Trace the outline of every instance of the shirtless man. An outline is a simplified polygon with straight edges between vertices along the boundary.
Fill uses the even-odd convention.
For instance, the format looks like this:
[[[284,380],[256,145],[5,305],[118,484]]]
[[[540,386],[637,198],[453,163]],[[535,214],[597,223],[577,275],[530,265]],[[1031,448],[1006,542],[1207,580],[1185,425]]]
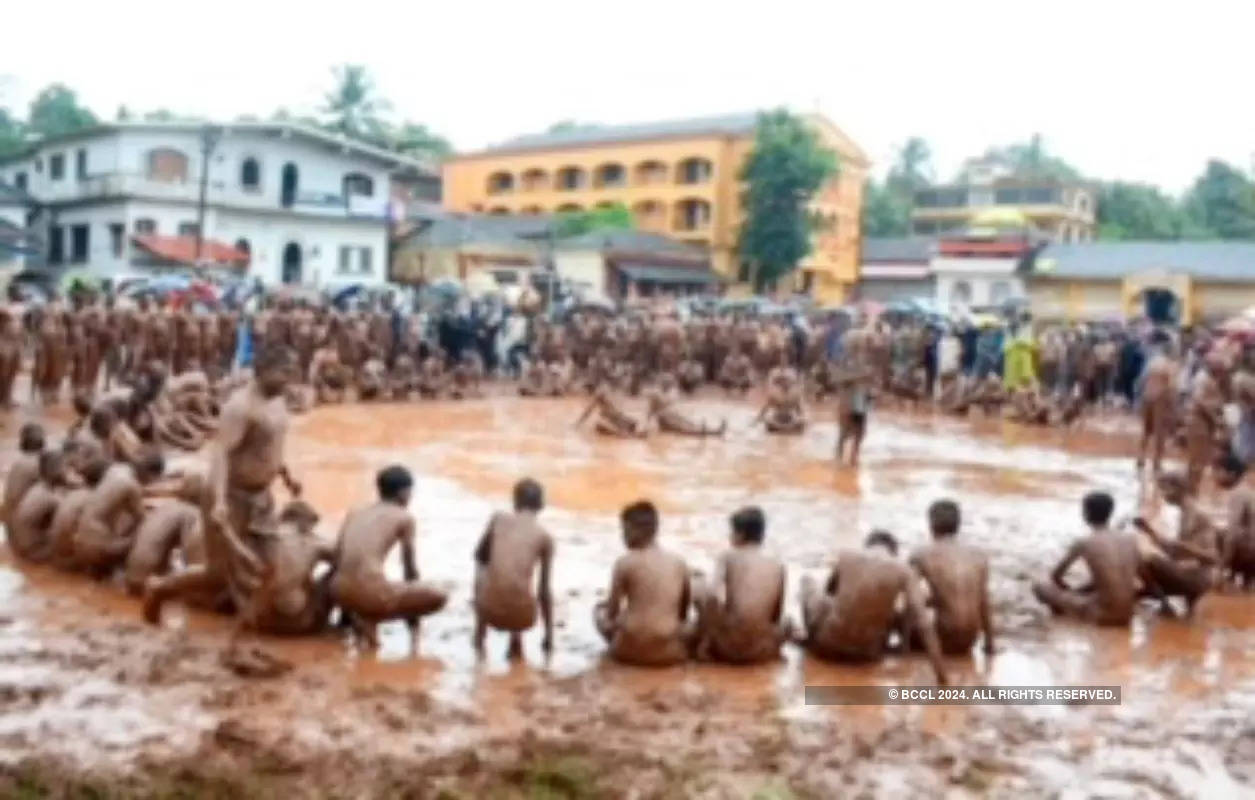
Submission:
[[[1153,474],[1160,474],[1166,441],[1172,432],[1175,420],[1176,390],[1176,380],[1179,369],[1167,346],[1162,346],[1152,356],[1144,371],[1141,396],[1142,433],[1136,463],[1139,471],[1144,467],[1148,449],[1150,449]]]
[[[719,374],[719,384],[729,393],[738,393],[743,395],[751,389],[753,384],[753,365],[749,356],[741,350],[734,348],[724,361]]]
[[[1212,352],[1206,356],[1203,368],[1198,371],[1191,385],[1185,413],[1185,428],[1187,459],[1187,475],[1190,491],[1197,492],[1206,468],[1212,461],[1217,432],[1223,424],[1224,396],[1220,382],[1226,370],[1225,360],[1219,352]]]
[[[863,441],[865,437],[871,404],[873,372],[870,367],[854,362],[853,369],[839,374],[836,380],[837,395],[838,437],[836,448],[836,458],[839,463],[847,463],[852,466],[858,466]]]
[[[578,428],[593,412],[597,411],[597,420],[593,429],[603,435],[627,438],[645,438],[647,429],[644,424],[623,410],[615,400],[609,387],[604,384],[595,389],[589,404],[576,422]]]
[[[840,553],[825,586],[821,588],[809,575],[803,579],[801,599],[807,649],[821,658],[843,661],[880,661],[888,644],[890,633],[901,630],[902,623],[896,611],[900,598],[905,598],[908,628],[921,639],[939,684],[946,685],[947,679],[934,628],[928,622],[916,576],[909,567],[897,560],[897,542],[890,534],[878,530],[867,537],[862,551],[845,550]]]
[[[1170,471],[1159,478],[1158,487],[1164,503],[1179,508],[1179,527],[1176,539],[1166,539],[1153,530],[1143,518],[1135,519],[1135,525],[1149,537],[1158,550],[1146,557],[1143,578],[1149,591],[1160,600],[1165,613],[1172,613],[1166,599],[1180,596],[1185,602],[1187,616],[1191,616],[1198,600],[1216,586],[1222,551],[1219,532],[1207,516],[1198,509],[1186,476]]]
[[[475,350],[467,350],[461,360],[450,372],[449,396],[453,399],[464,399],[481,397],[483,393],[481,386],[484,376],[484,367],[482,359]]]
[[[681,363],[677,371],[680,388],[686,394],[694,394],[705,381],[705,368],[701,362],[693,357]]]
[[[513,493],[514,513],[499,512],[493,515],[475,551],[474,606],[476,621],[473,643],[477,652],[482,654],[486,631],[488,627],[509,632],[508,659],[523,658],[521,633],[535,626],[538,608],[544,624],[543,652],[552,653],[553,619],[550,579],[554,550],[553,539],[536,520],[544,505],[543,489],[535,480],[525,479],[515,485]],[[532,588],[535,577],[535,594]]]
[[[978,636],[983,632],[985,654],[995,653],[994,633],[988,593],[988,558],[979,550],[956,541],[960,525],[960,509],[954,501],[940,500],[930,506],[928,512],[929,524],[934,541],[914,552],[908,562],[923,578],[929,591],[928,604],[934,612],[933,624],[942,652],[951,655],[961,655],[969,653]]]
[[[766,401],[755,422],[764,421],[767,432],[775,434],[800,434],[804,432],[807,424],[807,417],[803,403],[803,395],[801,381],[795,370],[790,367],[777,367],[768,376]]]
[[[204,543],[202,507],[208,487],[202,475],[194,474],[177,479],[178,487],[171,497],[161,499],[148,510],[136,531],[135,538],[125,564],[125,585],[132,595],[141,595],[149,577],[168,575],[171,564],[171,557],[176,549],[181,551],[184,563],[191,564],[204,563]],[[145,491],[146,496],[151,496],[151,491]]]
[[[384,362],[378,358],[371,358],[365,362],[358,375],[357,384],[357,396],[359,401],[368,401],[383,399],[385,391],[388,385],[388,378]]]
[[[125,561],[134,541],[136,531],[145,514],[143,487],[160,477],[164,469],[164,460],[159,451],[150,448],[145,451],[135,468],[128,464],[114,464],[87,498],[74,533],[72,562],[75,568],[86,571],[97,577],[105,577]]]
[[[30,561],[43,561],[47,559],[51,548],[50,534],[53,517],[66,489],[66,480],[63,455],[58,450],[45,450],[38,456],[38,481],[26,490],[6,521],[6,536],[10,549],[20,558]]]
[[[1137,541],[1133,535],[1110,530],[1109,523],[1115,507],[1110,493],[1093,492],[1083,497],[1082,515],[1090,530],[1090,535],[1073,541],[1050,575],[1050,580],[1033,582],[1032,593],[1054,613],[1106,626],[1128,626],[1137,602],[1142,563]],[[1065,581],[1067,570],[1076,560],[1083,560],[1090,574],[1090,582],[1082,588],[1072,588]]]
[[[113,463],[102,456],[96,456],[83,464],[78,471],[83,485],[71,488],[62,496],[48,530],[46,558],[41,558],[62,569],[71,570],[75,568],[75,536],[83,511],[95,490]]]
[[[9,468],[5,481],[3,493],[3,504],[0,510],[0,523],[9,524],[10,517],[26,492],[40,480],[40,457],[45,447],[45,435],[43,427],[36,423],[24,423],[19,432],[19,451]]]
[[[1221,562],[1224,577],[1232,581],[1235,585],[1248,590],[1255,587],[1255,491],[1242,484],[1246,471],[1246,465],[1232,453],[1225,453],[1213,467],[1215,479],[1219,487],[1227,493],[1227,518],[1222,537],[1223,547]]]
[[[258,355],[254,365],[255,373],[249,384],[237,390],[223,406],[217,434],[210,451],[208,518],[205,525],[205,562],[188,566],[165,577],[149,579],[145,587],[144,618],[155,625],[159,621],[162,604],[171,597],[202,597],[228,588],[236,607],[245,607],[247,597],[257,585],[261,562],[249,543],[255,535],[274,532],[272,485],[277,477],[283,480],[292,496],[299,496],[301,487],[292,477],[284,461],[284,447],[289,421],[283,390],[294,368],[294,356],[288,348],[274,347]]]
[[[549,384],[550,374],[546,364],[537,359],[525,362],[522,368],[517,392],[523,397],[541,397],[549,395]]]
[[[20,321],[8,308],[0,305],[0,408],[8,408],[12,406],[12,393],[14,384],[21,367],[22,357],[22,344],[25,338],[22,332]]]
[[[708,586],[698,579],[694,581],[692,592],[698,623],[696,658],[703,660],[714,660],[729,663],[757,663],[779,658],[781,645],[790,637],[791,627],[783,615],[786,568],[778,558],[765,552],[762,546],[766,530],[765,516],[759,507],[745,507],[731,515],[731,548],[718,558],[712,583]]]
[[[250,606],[241,612],[241,624],[261,633],[284,635],[307,635],[319,632],[326,627],[332,608],[330,584],[335,571],[330,571],[320,577],[315,576],[315,569],[321,562],[334,566],[336,549],[318,537],[315,530],[320,515],[303,500],[292,500],[280,512],[275,535],[264,538],[260,549],[264,567],[264,576],[258,589],[254,592]]]
[[[418,386],[420,396],[430,399],[438,398],[447,388],[448,379],[445,373],[443,353],[437,351],[428,355],[421,364]]]
[[[657,419],[659,430],[664,432],[694,437],[723,436],[727,427],[726,419],[721,421],[718,426],[709,425],[704,421],[695,421],[675,408],[679,400],[678,390],[674,376],[670,373],[662,373],[658,378],[656,388],[647,395],[648,411],[644,425],[647,431],[652,420]]]
[[[309,371],[309,382],[313,386],[317,402],[323,404],[342,403],[345,399],[346,390],[349,382],[348,371],[341,362],[338,349],[331,344],[317,350],[313,355]]]
[[[409,400],[411,394],[416,388],[418,377],[417,368],[412,357],[405,353],[400,353],[396,358],[389,376],[389,383],[391,398],[395,401],[404,401]]]
[[[374,504],[350,513],[343,524],[337,548],[337,569],[331,584],[332,597],[351,618],[357,635],[372,649],[378,646],[377,623],[397,619],[405,620],[411,631],[413,649],[417,650],[420,618],[442,609],[447,601],[447,592],[420,581],[415,556],[415,522],[408,510],[413,484],[411,473],[402,466],[391,466],[381,471],[375,479],[380,500]],[[384,572],[385,560],[395,544],[400,546],[404,581],[389,581]]]
[[[659,513],[649,501],[639,501],[625,508],[621,514],[623,536],[628,552],[618,558],[613,568],[608,598],[594,607],[594,620],[597,630],[608,642],[610,656],[623,663],[656,666],[676,664],[686,660],[693,636],[686,623],[691,594],[687,567],[681,558],[661,548],[656,541],[659,524]]]

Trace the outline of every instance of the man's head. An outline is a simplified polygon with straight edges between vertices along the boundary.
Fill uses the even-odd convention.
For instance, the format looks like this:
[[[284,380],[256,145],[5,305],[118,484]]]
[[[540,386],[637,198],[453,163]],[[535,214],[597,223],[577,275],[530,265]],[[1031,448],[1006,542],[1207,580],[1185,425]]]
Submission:
[[[890,532],[879,529],[871,532],[866,538],[863,545],[867,549],[883,548],[890,556],[896,558],[899,547],[896,538]]]
[[[1184,474],[1176,471],[1170,471],[1160,476],[1157,483],[1163,500],[1170,505],[1179,506],[1184,502],[1189,493],[1189,483]]]
[[[1092,527],[1106,527],[1114,511],[1115,505],[1114,500],[1108,492],[1095,491],[1085,495],[1082,501],[1082,511],[1085,522]]]
[[[86,486],[90,488],[95,488],[103,478],[112,464],[107,458],[98,455],[91,458],[84,464],[80,470],[80,474]]]
[[[301,533],[312,533],[320,519],[318,512],[308,503],[299,499],[295,499],[288,502],[280,512],[278,520],[282,523],[288,523],[292,525]]]
[[[525,478],[516,483],[513,490],[513,501],[515,510],[519,512],[529,511],[538,513],[544,508],[544,489],[536,480],[529,478]]]
[[[81,418],[88,416],[92,409],[92,398],[86,391],[76,391],[72,398],[72,405],[77,416]]]
[[[45,483],[56,486],[64,483],[64,456],[59,450],[45,450],[40,454],[38,467],[40,479]]]
[[[624,508],[621,514],[621,521],[624,540],[627,547],[631,549],[638,549],[648,546],[655,540],[659,525],[659,514],[655,506],[650,501],[642,500],[631,504]]]
[[[928,517],[930,529],[935,538],[942,538],[954,536],[958,533],[961,521],[960,509],[957,503],[948,499],[943,499],[932,503],[928,510]]]
[[[269,398],[281,395],[286,388],[294,362],[293,353],[288,347],[266,347],[254,362],[255,381],[262,394]]]
[[[94,435],[102,440],[107,439],[112,433],[117,421],[114,411],[109,406],[102,406],[91,411],[88,422],[89,428]]]
[[[21,452],[31,454],[42,452],[46,442],[43,426],[37,423],[26,423],[21,428],[19,434],[19,448]]]
[[[150,483],[163,475],[165,466],[164,457],[158,448],[151,446],[146,446],[141,449],[135,462],[135,471],[136,479],[141,483]]]
[[[1232,489],[1241,482],[1245,474],[1247,467],[1237,455],[1231,451],[1227,451],[1218,458],[1214,466],[1214,473],[1217,484],[1224,489]]]
[[[733,545],[752,544],[761,544],[765,537],[766,520],[763,511],[758,506],[748,506],[740,509],[733,514],[730,519]]]
[[[408,506],[413,488],[413,479],[409,470],[399,465],[392,465],[378,472],[376,483],[380,500],[395,503],[402,506]]]

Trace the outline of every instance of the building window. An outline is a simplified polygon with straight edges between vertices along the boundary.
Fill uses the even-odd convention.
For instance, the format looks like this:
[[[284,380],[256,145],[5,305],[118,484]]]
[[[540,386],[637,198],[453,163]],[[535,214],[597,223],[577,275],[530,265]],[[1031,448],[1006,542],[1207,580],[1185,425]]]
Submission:
[[[607,163],[598,167],[595,174],[595,185],[600,188],[619,188],[626,185],[626,173],[624,168],[621,164],[613,163]]]
[[[498,216],[508,216],[510,212],[509,208],[502,206],[497,206],[492,208],[487,212],[491,215]]]
[[[15,174],[14,180],[14,184],[17,189],[24,191],[27,189],[28,182],[27,179],[27,173],[23,171]]]
[[[569,214],[580,213],[584,210],[583,207],[578,204],[572,203],[568,203],[560,206],[556,209],[556,213],[563,214]]]
[[[675,228],[682,231],[691,231],[705,228],[709,225],[711,217],[711,207],[708,201],[696,198],[681,200],[676,206]]]
[[[580,189],[584,187],[586,183],[586,175],[584,171],[577,167],[564,167],[557,172],[557,189],[563,191],[571,191]]]
[[[112,223],[109,225],[110,241],[110,249],[111,255],[115,258],[123,258],[125,241],[124,242],[125,227],[125,223]]]
[[[1059,202],[1059,194],[1057,190],[1052,188],[1029,188],[1024,191],[1025,202],[1028,204],[1052,204]]]
[[[240,180],[242,189],[249,192],[256,192],[260,190],[260,167],[258,162],[255,158],[249,157],[243,161],[241,167]]]
[[[87,153],[86,149],[79,148],[76,153],[76,178],[80,181],[84,180],[88,177],[87,172]]]
[[[544,212],[541,207],[533,205],[534,206],[527,206],[521,209],[521,213],[525,215],[538,215]]]
[[[642,185],[654,185],[665,183],[667,179],[668,169],[664,163],[652,160],[640,163],[635,168],[635,183]]]
[[[489,175],[487,190],[490,195],[500,194],[512,192],[514,188],[514,178],[512,174],[508,172],[497,172]]]
[[[663,203],[655,200],[646,200],[636,203],[632,208],[633,221],[641,230],[656,231],[665,228],[665,215]]]
[[[63,226],[56,225],[49,227],[48,258],[49,265],[60,265],[64,263],[64,230]]]
[[[50,157],[49,165],[50,173],[50,180],[61,180],[64,176],[65,159],[64,154],[55,154]]]
[[[523,192],[530,192],[541,191],[547,188],[548,184],[548,175],[544,170],[533,168],[524,172],[521,180]]]
[[[135,233],[139,235],[151,235],[157,233],[157,228],[156,221],[150,218],[140,218],[135,220]]]
[[[359,271],[363,274],[368,274],[372,272],[373,266],[372,262],[373,250],[368,247],[361,247],[359,253]]]
[[[352,173],[344,177],[343,182],[343,192],[346,197],[351,196],[358,196],[369,197],[373,196],[373,189],[374,185],[373,181],[369,176],[358,173]]]
[[[1079,193],[1077,200],[1077,209],[1082,213],[1088,212],[1089,208],[1089,197],[1083,193]]]
[[[351,265],[353,253],[353,247],[346,245],[341,245],[339,249],[337,271],[341,274],[346,274],[351,272]]]
[[[198,223],[193,221],[179,222],[177,232],[180,237],[195,237],[198,235],[199,227]]]
[[[70,262],[76,264],[82,264],[88,262],[89,252],[89,241],[90,227],[85,224],[71,226],[71,245]]]
[[[713,165],[709,160],[702,158],[690,158],[680,162],[677,178],[678,182],[684,184],[695,184],[708,182],[713,174]]]
[[[42,158],[36,158],[34,163],[35,173],[42,173],[43,169],[43,162]]]
[[[148,179],[167,182],[185,182],[188,177],[188,157],[180,151],[169,148],[156,148],[148,152]]]

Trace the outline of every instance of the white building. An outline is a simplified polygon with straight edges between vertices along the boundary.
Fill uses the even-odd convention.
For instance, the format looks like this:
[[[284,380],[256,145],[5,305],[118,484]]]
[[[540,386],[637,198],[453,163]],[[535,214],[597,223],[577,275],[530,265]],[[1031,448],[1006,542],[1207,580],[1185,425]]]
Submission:
[[[199,203],[205,164],[204,228],[199,261],[240,266],[264,282],[315,285],[346,281],[377,283],[387,280],[391,197],[394,175],[411,185],[437,186],[436,170],[422,162],[304,126],[285,123],[235,123],[215,126],[192,123],[113,123],[38,143],[22,155],[0,162],[0,179],[29,194],[37,205],[29,223],[46,243],[45,263],[52,268],[88,268],[112,275],[197,263]]]
[[[931,261],[931,271],[935,281],[935,300],[940,308],[947,308],[953,311],[962,311],[978,308],[1003,305],[1010,301],[1023,299],[1026,295],[1023,281],[1016,269],[1021,260],[1017,257],[967,257],[937,255]]]

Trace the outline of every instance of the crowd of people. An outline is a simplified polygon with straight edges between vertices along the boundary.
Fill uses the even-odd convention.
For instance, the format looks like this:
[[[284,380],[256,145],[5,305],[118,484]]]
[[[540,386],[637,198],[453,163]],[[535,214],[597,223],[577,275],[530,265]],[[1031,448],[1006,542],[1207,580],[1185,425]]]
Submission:
[[[1138,465],[1149,454],[1163,499],[1181,508],[1179,532],[1168,538],[1138,517],[1136,533],[1109,530],[1115,503],[1104,493],[1085,496],[1082,517],[1094,533],[1072,545],[1050,577],[1032,590],[1051,610],[1104,624],[1127,624],[1140,597],[1169,610],[1180,597],[1188,614],[1200,596],[1230,581],[1249,588],[1255,575],[1255,496],[1241,484],[1254,447],[1255,389],[1240,342],[1130,328],[1118,332],[1034,326],[1026,319],[1011,320],[994,352],[989,334],[920,322],[770,319],[578,312],[559,322],[535,315],[502,346],[499,335],[480,336],[454,316],[403,314],[389,304],[347,311],[280,299],[251,312],[160,307],[142,299],[132,307],[78,295],[69,306],[0,309],[0,402],[9,403],[30,341],[32,399],[57,403],[68,382],[77,418],[57,447],[37,422],[20,429],[18,456],[5,479],[2,514],[14,555],[103,578],[118,574],[154,623],[169,600],[236,615],[239,633],[314,634],[337,623],[373,646],[380,622],[403,619],[418,637],[419,620],[445,606],[448,591],[419,579],[409,501],[414,478],[400,465],[377,474],[378,501],[348,514],[333,545],[313,533],[320,517],[284,461],[289,414],[321,404],[480,396],[488,379],[507,377],[521,396],[586,396],[596,432],[613,436],[722,436],[727,423],[695,419],[683,411],[681,397],[709,386],[736,396],[762,388],[760,421],[771,434],[799,434],[810,424],[809,406],[832,399],[838,426],[837,457],[856,463],[873,401],[931,405],[945,414],[998,413],[1027,424],[1072,424],[1087,408],[1110,406],[1122,395],[1144,422]],[[941,499],[927,513],[935,542],[902,560],[892,534],[874,531],[861,551],[841,552],[825,582],[803,580],[799,628],[790,625],[784,610],[785,565],[762,548],[768,522],[756,506],[730,516],[731,544],[706,583],[658,543],[659,512],[648,500],[632,504],[620,514],[626,552],[614,565],[608,598],[594,609],[595,622],[617,660],[664,665],[694,656],[742,664],[774,658],[791,638],[822,657],[874,661],[889,648],[924,650],[944,683],[943,655],[994,646],[985,554],[959,541],[960,506]],[[515,486],[512,512],[495,514],[473,552],[476,647],[491,628],[508,632],[512,655],[521,652],[520,633],[543,621],[545,650],[552,646],[553,610],[549,578],[556,545],[539,521],[544,488],[528,478]],[[1207,468],[1231,499],[1225,523],[1213,523],[1195,502]],[[170,472],[163,452],[169,448],[207,451],[207,463]],[[1185,471],[1163,470],[1164,455],[1177,439],[1184,445]],[[1090,568],[1090,585],[1071,588],[1065,575],[1077,559]],[[403,577],[388,577],[384,562],[399,546]],[[643,417],[626,411],[626,397],[645,396]],[[271,489],[278,481],[293,499],[277,509]]]

